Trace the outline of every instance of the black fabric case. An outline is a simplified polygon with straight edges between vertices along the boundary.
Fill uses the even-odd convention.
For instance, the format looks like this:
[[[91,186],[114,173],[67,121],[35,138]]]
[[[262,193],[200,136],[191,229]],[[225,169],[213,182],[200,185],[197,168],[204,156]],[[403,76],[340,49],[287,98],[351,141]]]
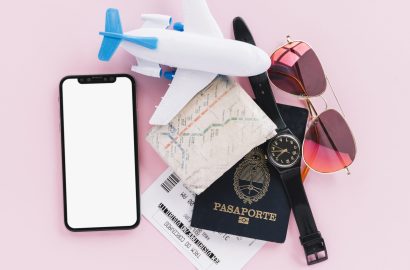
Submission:
[[[290,211],[290,207],[279,175],[273,166],[266,160],[266,162],[270,177],[269,185],[264,195],[256,201],[250,204],[239,197],[235,190],[234,179],[235,172],[244,159],[242,159],[216,181],[206,190],[196,197],[192,219],[191,226],[203,229],[274,242],[281,243],[285,241],[289,219]],[[278,104],[279,109],[285,122],[289,128],[298,138],[302,145],[305,131],[308,114],[307,110],[302,108],[286,105]],[[239,215],[234,213],[235,207],[239,207],[237,210],[243,207],[248,209],[250,215]],[[224,204],[226,212],[218,211],[214,211],[215,203]],[[250,217],[258,211],[276,214],[275,221],[269,220],[274,216],[270,214],[260,214],[256,217]],[[266,154],[267,142],[258,147]],[[248,217],[248,225],[246,222],[242,217]],[[228,211],[228,204],[233,206]]]

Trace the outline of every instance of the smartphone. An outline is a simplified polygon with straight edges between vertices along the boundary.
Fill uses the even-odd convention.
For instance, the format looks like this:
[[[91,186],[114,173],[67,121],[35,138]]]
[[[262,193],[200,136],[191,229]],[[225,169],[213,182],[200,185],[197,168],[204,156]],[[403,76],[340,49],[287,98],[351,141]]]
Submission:
[[[135,228],[138,224],[140,219],[137,144],[137,126],[135,80],[130,76],[125,74],[111,74],[109,75],[92,75],[70,76],[63,78],[60,83],[60,108],[64,206],[64,218],[66,227],[72,231],[127,229]]]

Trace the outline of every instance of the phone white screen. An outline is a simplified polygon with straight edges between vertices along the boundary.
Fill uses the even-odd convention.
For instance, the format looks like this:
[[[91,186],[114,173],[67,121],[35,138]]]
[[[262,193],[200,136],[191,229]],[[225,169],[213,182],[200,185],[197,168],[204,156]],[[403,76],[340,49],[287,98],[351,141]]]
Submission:
[[[130,79],[126,77],[117,77],[115,83],[100,83],[80,84],[77,78],[67,79],[62,83],[61,94],[64,143],[65,181],[66,225],[73,229],[119,227],[133,226],[138,220],[137,193],[136,156],[134,145],[134,128],[133,85]]]

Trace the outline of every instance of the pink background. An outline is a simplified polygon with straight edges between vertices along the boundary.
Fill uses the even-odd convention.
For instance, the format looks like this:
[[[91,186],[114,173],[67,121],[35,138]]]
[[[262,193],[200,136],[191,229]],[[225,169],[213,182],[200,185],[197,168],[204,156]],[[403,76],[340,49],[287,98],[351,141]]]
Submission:
[[[39,0],[35,1],[2,1],[1,29],[0,142],[0,269],[193,269],[192,265],[144,218],[137,229],[131,231],[72,233],[65,229],[63,222],[62,180],[59,123],[58,85],[61,77],[70,74],[113,73],[130,72],[130,67],[136,60],[120,49],[109,63],[98,62],[97,55],[101,39],[97,32],[104,28],[105,8],[116,7],[120,9],[124,29],[129,30],[141,26],[139,14],[153,12],[173,15],[178,20],[182,20],[180,0],[167,1],[151,0],[116,1],[56,1]],[[310,174],[305,185],[316,220],[328,246],[329,260],[314,267],[320,269],[410,269],[409,255],[410,237],[408,158],[409,151],[408,104],[409,93],[408,72],[410,38],[408,28],[410,24],[407,0],[377,1],[372,0],[327,1],[323,0],[303,1],[228,1],[208,0],[209,6],[226,37],[232,38],[231,20],[238,15],[244,17],[252,30],[258,45],[268,53],[281,44],[288,33],[311,44],[317,52],[342,104],[358,145],[357,159],[351,168],[352,175],[348,176],[342,172],[330,175]],[[148,120],[167,87],[166,81],[133,74],[137,82],[138,99],[140,188],[142,193],[166,167],[145,141],[144,136],[149,129]],[[292,217],[286,243],[282,245],[269,243],[246,265],[245,269],[306,269],[302,248],[299,244],[297,228]],[[275,94],[280,102],[290,103],[295,101],[276,89]],[[239,79],[244,88],[250,90],[247,80]]]

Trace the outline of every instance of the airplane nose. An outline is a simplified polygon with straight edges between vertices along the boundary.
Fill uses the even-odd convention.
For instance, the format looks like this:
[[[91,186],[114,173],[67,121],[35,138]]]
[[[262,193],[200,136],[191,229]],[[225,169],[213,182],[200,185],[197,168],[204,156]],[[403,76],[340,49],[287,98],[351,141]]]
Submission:
[[[271,65],[271,61],[269,56],[266,52],[259,48],[257,48],[256,52],[257,56],[256,59],[258,59],[258,65],[261,69],[261,72],[259,73],[262,73],[268,70]]]
[[[227,74],[225,75],[243,76],[245,77],[258,75],[267,71],[271,67],[271,62],[270,58],[266,52],[259,48],[253,45],[242,42],[238,42],[242,47],[241,55],[240,59],[236,54],[235,58],[238,64],[234,66],[237,70],[237,74]]]

